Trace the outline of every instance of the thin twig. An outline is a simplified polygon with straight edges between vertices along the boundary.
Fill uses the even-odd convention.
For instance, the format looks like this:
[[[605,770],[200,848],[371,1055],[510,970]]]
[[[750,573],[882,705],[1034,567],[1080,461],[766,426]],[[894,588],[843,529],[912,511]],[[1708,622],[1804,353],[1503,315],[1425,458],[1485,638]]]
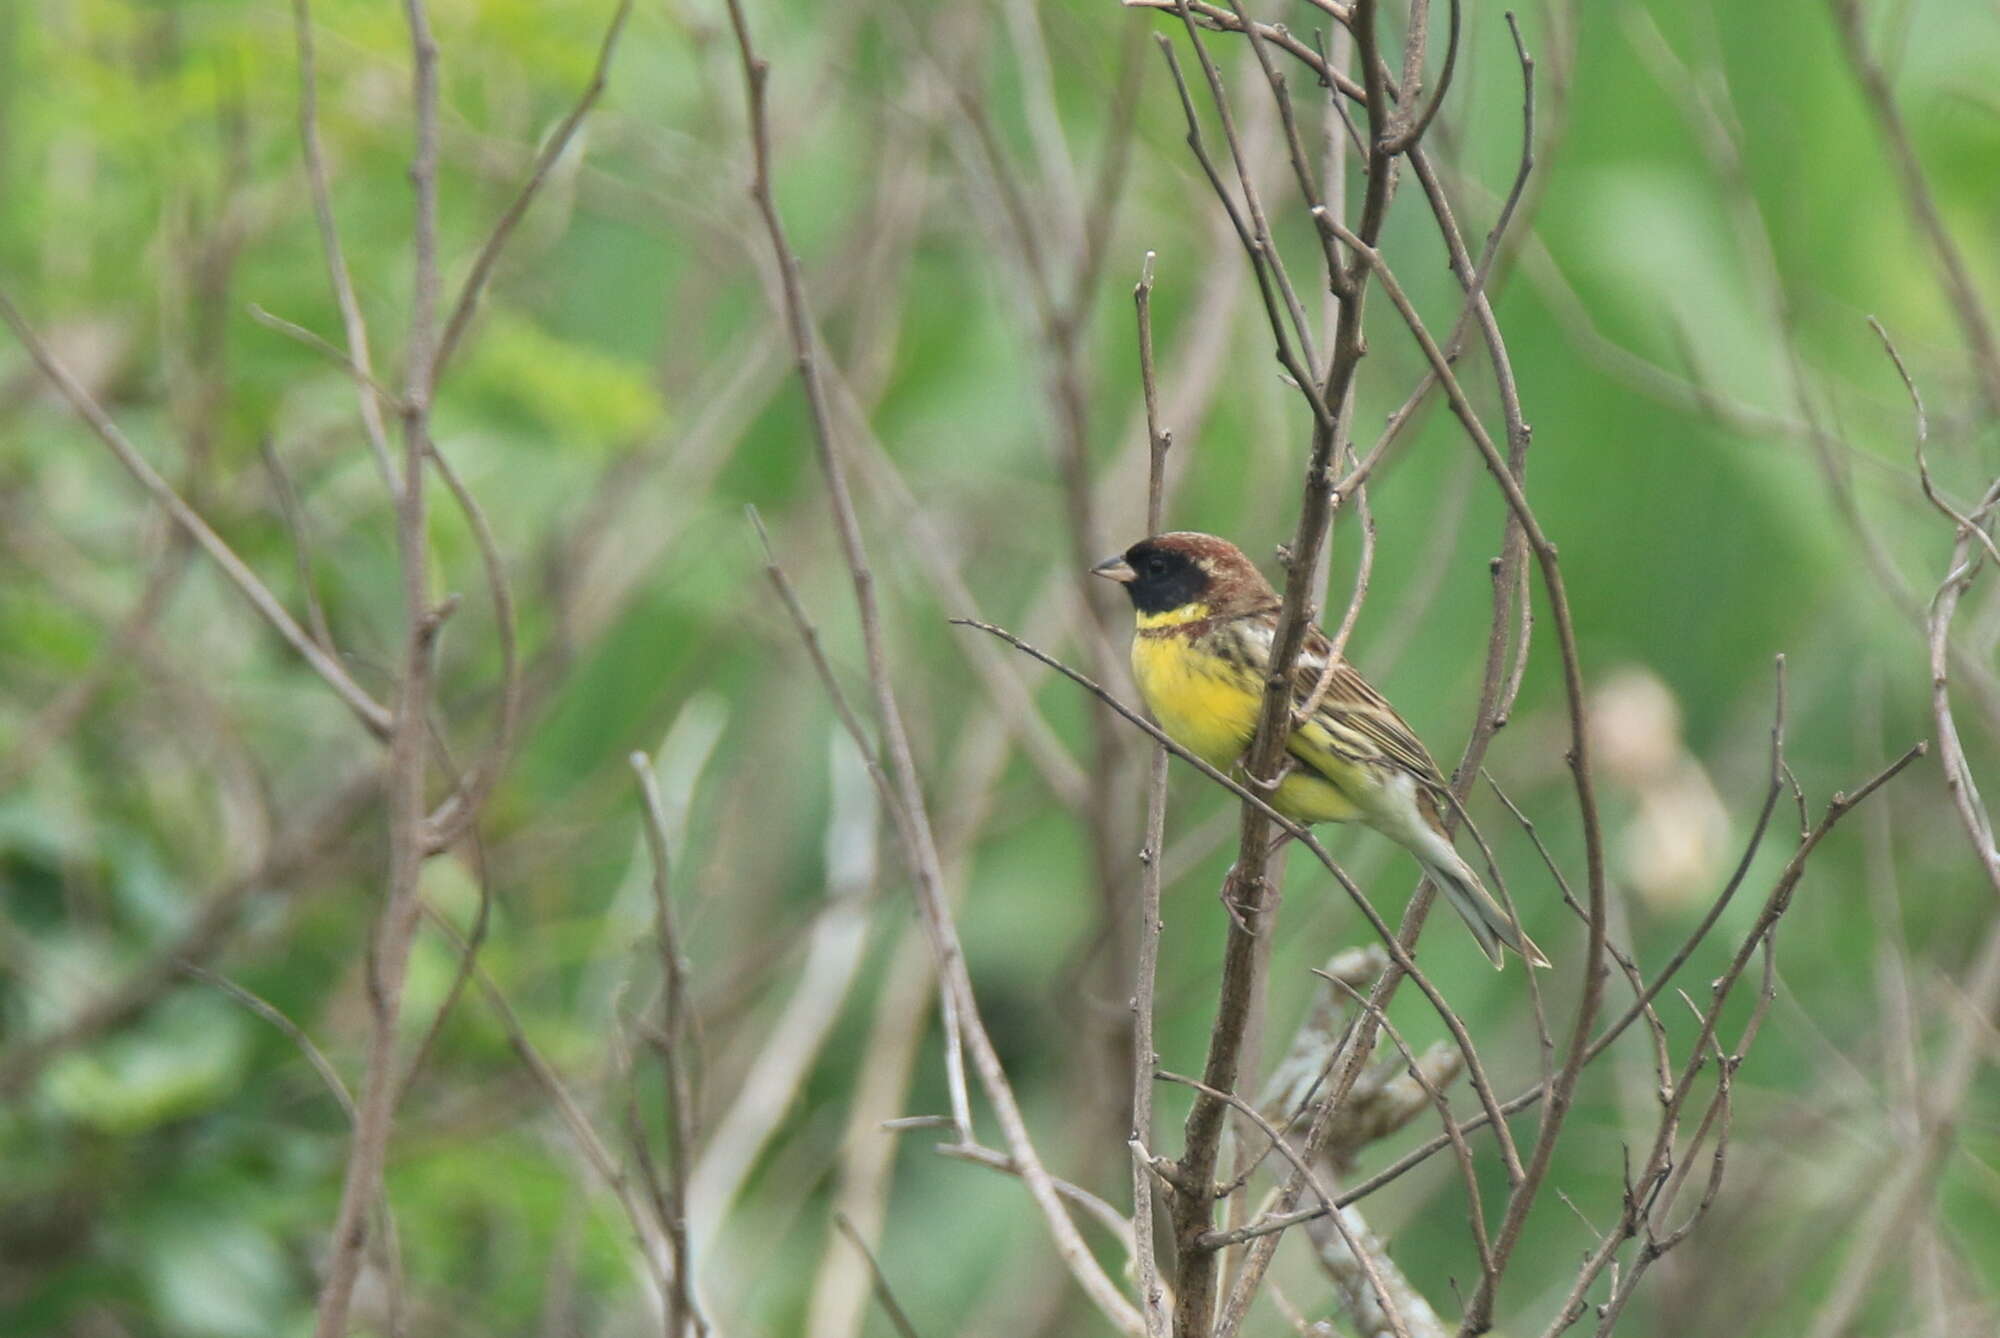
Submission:
[[[464,937],[466,949],[447,989],[404,1069],[396,1104],[400,1107],[420,1076],[470,980],[471,973],[490,931],[494,899],[491,874],[485,843],[475,827],[465,845],[477,892],[477,903],[471,927]],[[440,756],[448,759],[448,752],[434,727],[432,740]]]
[[[658,1221],[647,1200],[634,1190],[630,1179],[560,1073],[533,1042],[515,1009],[484,966],[474,963],[472,977],[517,1057],[549,1098],[583,1160],[618,1202],[632,1232],[645,1268],[665,1302],[676,1283],[663,1272],[662,1261],[667,1255],[664,1225]],[[425,906],[426,913],[462,957],[470,948],[446,918]]]
[[[662,1215],[673,1263],[673,1290],[668,1300],[667,1335],[682,1338],[691,1320],[698,1338],[708,1329],[695,1297],[687,1215],[688,1183],[691,1168],[695,1103],[687,1062],[690,1015],[687,996],[687,966],[676,935],[670,897],[671,867],[666,814],[650,757],[636,751],[627,758],[640,790],[644,832],[650,861],[655,933],[663,985],[662,1036],[656,1047],[667,1085],[666,1119],[669,1157],[664,1193],[666,1212]]]
[[[478,253],[446,321],[430,369],[430,390],[433,394],[463,336],[501,254],[513,232],[607,85],[610,65],[632,5],[632,0],[619,0],[602,39],[591,77],[574,105],[539,151],[527,180],[502,213]]]
[[[1655,1062],[1661,1090],[1671,1090],[1670,1062],[1666,1029],[1647,997],[1643,976],[1633,958],[1617,944],[1607,937],[1607,951],[1626,976],[1636,998],[1643,1001],[1644,1015],[1654,1040]],[[1507,794],[1492,775],[1481,770],[1495,795],[1522,828],[1555,881],[1565,904],[1581,919],[1587,917],[1588,910],[1576,897],[1566,877],[1533,821]],[[1662,984],[1670,977],[1663,972]]]
[[[1928,417],[1922,396],[1898,349],[1880,321],[1870,315],[1867,322],[1877,335],[1896,370],[1912,403],[1914,426],[1913,449],[1920,487],[1926,499],[1941,513],[1953,523],[1958,533],[1978,540],[1995,563],[2000,567],[2000,552],[1983,523],[1977,523],[1942,496],[1935,486],[1927,461]]]
[[[353,370],[359,392],[359,411],[372,457],[386,487],[395,488],[395,474],[382,407],[400,413],[399,397],[380,386],[373,374],[365,319],[362,315],[344,255],[333,210],[331,189],[319,135],[316,66],[310,0],[293,0],[293,14],[300,89],[299,120],[302,154],[311,190],[322,250],[347,339],[347,353],[338,360]]]
[[[866,1262],[872,1278],[875,1294],[892,1326],[902,1338],[920,1338],[917,1331],[897,1299],[876,1257],[844,1213],[836,1212],[834,1216],[835,1225],[862,1255]]]
[[[351,1123],[356,1118],[356,1108],[351,1093],[332,1063],[306,1032],[277,1006],[225,976],[192,962],[180,963],[181,973],[216,988],[269,1022],[287,1037],[303,1054]]]
[[[400,396],[377,379],[371,369],[314,331],[274,313],[254,302],[245,309],[254,321],[290,339],[324,358],[355,381],[363,396],[362,403],[372,404],[378,401],[397,413],[401,412]]]
[[[1901,195],[1919,231],[1923,234],[1938,268],[1938,278],[1968,346],[1979,385],[1990,414],[2000,414],[2000,339],[1972,280],[1964,255],[1945,225],[1885,70],[1867,47],[1865,16],[1857,0],[1829,0],[1843,49],[1861,87],[1865,103],[1887,143],[1889,159],[1898,177]]]
[[[1132,1224],[1122,1213],[1100,1197],[1081,1187],[1059,1178],[1052,1178],[1051,1183],[1062,1198],[1075,1205],[1101,1226],[1129,1252],[1134,1248]],[[947,1158],[984,1166],[1018,1177],[1022,1175],[1018,1163],[1004,1153],[976,1144],[945,1143],[934,1146],[934,1151]],[[937,1118],[923,1122],[915,1120],[889,1122],[901,1128],[930,1128],[941,1127]]]
[[[1287,365],[1302,389],[1312,386],[1312,373],[1318,364],[1313,331],[1275,243],[1220,74],[1185,3],[1179,12],[1209,88],[1212,101],[1235,171],[1250,232],[1246,248],[1254,264],[1259,262],[1285,304],[1303,367]],[[1281,78],[1276,75],[1260,40],[1251,42],[1272,86],[1296,175],[1309,200],[1317,202],[1318,194],[1299,139],[1288,93]]]
[[[390,711],[375,701],[290,615],[267,586],[140,453],[89,393],[56,359],[4,290],[0,290],[0,316],[12,329],[35,362],[122,465],[172,518],[208,555],[273,628],[328,685],[377,739],[387,739],[393,722]]]
[[[435,442],[426,442],[426,456],[458,507],[473,536],[492,604],[500,659],[500,699],[493,736],[484,755],[469,768],[427,818],[425,840],[429,851],[440,851],[454,844],[480,816],[511,755],[523,707],[523,686],[518,650],[517,622],[511,584],[497,541],[482,507]]]

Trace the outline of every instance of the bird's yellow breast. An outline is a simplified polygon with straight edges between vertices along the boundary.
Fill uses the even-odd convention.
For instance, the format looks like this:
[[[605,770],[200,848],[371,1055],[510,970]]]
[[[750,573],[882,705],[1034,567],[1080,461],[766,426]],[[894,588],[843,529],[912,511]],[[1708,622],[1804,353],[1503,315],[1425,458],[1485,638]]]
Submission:
[[[1138,688],[1152,714],[1170,737],[1218,769],[1228,770],[1247,746],[1255,727],[1261,683],[1248,669],[1204,648],[1198,640],[1181,635],[1146,635],[1142,632],[1132,640],[1131,663]]]
[[[1203,636],[1144,634],[1149,620],[1143,616],[1131,649],[1132,670],[1143,699],[1162,729],[1175,741],[1224,773],[1233,771],[1252,738],[1261,703],[1262,679],[1250,666],[1219,654]],[[1298,765],[1272,795],[1272,807],[1301,822],[1350,821],[1365,815],[1378,781],[1331,749],[1326,731],[1315,721],[1294,732],[1289,747]],[[1164,621],[1151,624],[1157,628],[1174,625]],[[1170,615],[1152,615],[1158,619],[1175,619]]]

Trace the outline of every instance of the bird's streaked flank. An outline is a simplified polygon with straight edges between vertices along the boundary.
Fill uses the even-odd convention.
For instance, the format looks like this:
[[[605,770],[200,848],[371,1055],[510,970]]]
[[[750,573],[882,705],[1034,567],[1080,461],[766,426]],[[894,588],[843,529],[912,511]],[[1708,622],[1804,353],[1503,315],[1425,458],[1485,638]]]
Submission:
[[[1433,759],[1394,709],[1345,660],[1332,660],[1332,645],[1321,631],[1311,628],[1291,673],[1294,713],[1313,707],[1288,738],[1289,769],[1270,796],[1271,807],[1298,823],[1362,822],[1411,852],[1444,893],[1496,967],[1509,947],[1535,967],[1549,964],[1456,850],[1443,824],[1446,784]],[[1272,652],[1281,599],[1254,564],[1230,542],[1202,533],[1176,532],[1144,539],[1093,570],[1124,585],[1137,615],[1130,659],[1140,693],[1165,733],[1219,770],[1237,765],[1253,736]]]

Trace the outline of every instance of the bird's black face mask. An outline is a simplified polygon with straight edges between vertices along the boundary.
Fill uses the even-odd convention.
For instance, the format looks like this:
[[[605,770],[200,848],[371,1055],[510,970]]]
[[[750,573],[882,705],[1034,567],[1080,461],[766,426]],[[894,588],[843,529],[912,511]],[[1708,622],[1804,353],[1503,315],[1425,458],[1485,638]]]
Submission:
[[[1094,572],[1123,584],[1136,609],[1144,614],[1160,614],[1179,608],[1200,598],[1208,584],[1209,577],[1191,554],[1141,540],[1121,555],[1096,566]]]

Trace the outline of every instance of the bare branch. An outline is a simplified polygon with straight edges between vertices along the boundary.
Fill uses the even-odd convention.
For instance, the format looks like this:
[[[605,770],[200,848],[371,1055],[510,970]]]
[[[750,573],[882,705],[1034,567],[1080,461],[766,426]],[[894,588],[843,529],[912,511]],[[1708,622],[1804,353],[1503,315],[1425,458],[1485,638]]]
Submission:
[[[1362,317],[1368,271],[1357,265],[1344,271],[1330,249],[1328,280],[1340,294],[1327,373],[1318,381],[1290,355],[1274,290],[1288,291],[1267,272],[1268,228],[1244,226],[1231,211],[1240,239],[1258,276],[1282,361],[1312,412],[1313,423],[1298,520],[1287,554],[1288,571],[1271,650],[1266,686],[1243,769],[1254,787],[1274,785],[1291,725],[1290,672],[1315,616],[1319,562],[1333,523],[1332,467],[1341,450],[1356,372],[1363,354]],[[1272,844],[1267,805],[1244,805],[1236,860],[1221,895],[1236,910],[1224,952],[1222,979],[1202,1081],[1218,1091],[1234,1090],[1257,989],[1257,932],[1268,896],[1265,870]],[[1384,151],[1384,133],[1392,113],[1377,51],[1374,0],[1356,0],[1352,27],[1363,68],[1369,129],[1365,185],[1357,232],[1372,243],[1380,233],[1394,189],[1394,158]],[[1212,1230],[1212,1205],[1185,1194],[1174,1203],[1179,1256],[1176,1332],[1182,1338],[1207,1331],[1214,1302],[1218,1260],[1207,1242]],[[1212,1180],[1226,1104],[1198,1094],[1188,1118],[1179,1176],[1194,1185]],[[1270,1258],[1260,1246],[1240,1273],[1217,1329],[1218,1338],[1233,1338]],[[1195,8],[1182,0],[1178,5],[1190,40],[1200,58],[1249,196],[1224,92],[1192,16]],[[1202,158],[1192,102],[1168,51],[1189,126],[1189,144]],[[1357,1075],[1363,1042],[1332,1091],[1336,1103]],[[1364,914],[1386,936],[1386,928],[1354,888]],[[1273,95],[1290,119],[1283,83],[1273,80]],[[1309,195],[1311,178],[1300,153],[1293,158]],[[1203,166],[1226,205],[1228,195],[1204,157]],[[1293,1175],[1287,1192],[1294,1200],[1305,1188],[1303,1177]],[[1400,963],[1409,960],[1404,946],[1391,946]]]
[[[1146,787],[1146,818],[1140,890],[1141,920],[1132,998],[1133,1028],[1132,1120],[1131,1126],[1134,1250],[1140,1303],[1149,1338],[1163,1338],[1172,1328],[1155,1256],[1153,1174],[1138,1149],[1154,1141],[1152,1087],[1157,1058],[1154,1052],[1154,1003],[1161,921],[1162,858],[1164,853],[1169,753],[1157,744],[1150,753]],[[1162,532],[1166,457],[1172,445],[1172,434],[1160,425],[1150,306],[1154,277],[1154,252],[1147,251],[1134,292],[1142,389],[1149,447],[1146,532],[1150,535]]]
[[[904,824],[905,848],[917,886],[919,909],[936,955],[947,1016],[954,1014],[968,1054],[993,1105],[1010,1151],[1067,1267],[1097,1308],[1121,1330],[1143,1335],[1145,1321],[1090,1254],[1061,1205],[1052,1181],[1035,1151],[1016,1100],[976,1009],[955,928],[944,900],[942,871],[908,740],[890,680],[873,578],[834,434],[801,274],[770,188],[770,139],[765,100],[768,64],[756,53],[740,0],[729,0],[731,27],[741,60],[753,171],[751,193],[779,266],[785,319],[806,396],[814,444],[855,595],[882,744],[892,770]]]
[[[1445,60],[1436,86],[1422,110],[1404,112],[1401,126],[1390,136],[1388,148],[1391,153],[1405,153],[1419,143],[1442,106],[1452,80],[1460,45],[1461,15],[1460,0],[1450,0],[1448,37]],[[1409,50],[1412,60],[1408,62],[1399,91],[1405,103],[1414,96],[1418,86],[1424,43],[1416,15],[1427,12],[1427,4],[1414,5]]]
[[[436,637],[447,609],[432,609],[429,600],[428,518],[425,483],[438,278],[437,265],[438,55],[424,0],[404,0],[413,58],[412,93],[415,110],[415,142],[411,171],[413,190],[413,292],[402,417],[404,446],[396,509],[397,546],[402,578],[404,643],[386,778],[390,857],[387,895],[370,944],[370,1030],[363,1088],[315,1322],[315,1338],[344,1338],[366,1238],[365,1216],[379,1196],[400,1082],[397,1076],[397,1038],[410,952],[421,910],[418,881],[429,851],[425,828],[425,790],[429,744],[427,729]]]
[[[676,934],[670,896],[671,866],[666,817],[651,759],[637,751],[627,758],[640,790],[646,844],[652,868],[655,934],[662,976],[663,1005],[662,1030],[656,1047],[668,1089],[666,1112],[669,1160],[664,1186],[662,1222],[671,1252],[673,1288],[668,1298],[667,1335],[681,1338],[692,1321],[698,1338],[708,1330],[695,1296],[689,1243],[688,1202],[696,1108],[688,1065],[690,1014],[687,996],[687,965]]]

